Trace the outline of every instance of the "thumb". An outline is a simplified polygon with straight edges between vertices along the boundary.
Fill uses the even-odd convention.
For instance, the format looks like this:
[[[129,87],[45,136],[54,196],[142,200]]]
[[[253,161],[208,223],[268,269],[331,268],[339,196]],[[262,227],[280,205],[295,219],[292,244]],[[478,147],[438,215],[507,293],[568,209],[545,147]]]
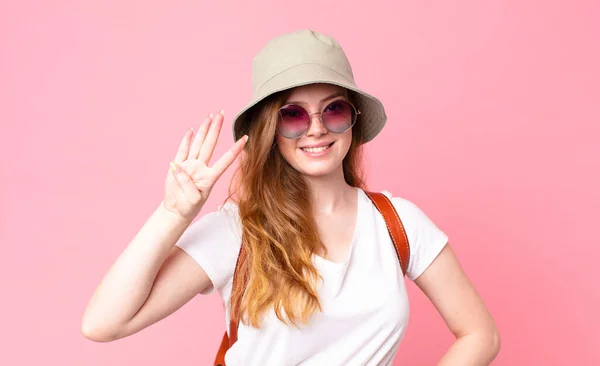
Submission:
[[[169,163],[172,172],[178,184],[182,190],[185,197],[191,202],[197,202],[201,197],[200,193],[194,184],[191,178],[176,162],[173,161]]]

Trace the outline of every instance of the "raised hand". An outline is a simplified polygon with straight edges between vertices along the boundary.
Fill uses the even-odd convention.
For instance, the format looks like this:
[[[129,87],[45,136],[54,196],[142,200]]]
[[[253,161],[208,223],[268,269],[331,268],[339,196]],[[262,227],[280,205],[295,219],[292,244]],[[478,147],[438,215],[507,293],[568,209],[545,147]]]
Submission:
[[[209,194],[216,182],[227,168],[233,163],[242,150],[248,138],[246,135],[241,138],[209,168],[209,163],[216,145],[224,119],[222,110],[214,116],[212,115],[206,117],[194,137],[194,131],[191,129],[187,131],[182,140],[173,162],[170,163],[171,168],[167,175],[165,185],[165,196],[163,202],[164,208],[188,220],[193,220],[197,215],[208,198]]]

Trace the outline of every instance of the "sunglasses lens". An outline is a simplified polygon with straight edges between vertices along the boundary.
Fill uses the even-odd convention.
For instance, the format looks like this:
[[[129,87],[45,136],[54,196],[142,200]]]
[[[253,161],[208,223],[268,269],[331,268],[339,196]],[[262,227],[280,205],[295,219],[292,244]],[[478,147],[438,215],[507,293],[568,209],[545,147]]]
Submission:
[[[288,105],[280,109],[279,118],[277,126],[278,132],[283,136],[289,138],[296,138],[302,135],[307,130],[309,121],[309,116],[305,109],[297,105]]]
[[[301,106],[291,104],[283,107],[279,110],[279,117],[277,125],[278,133],[285,137],[293,139],[302,136],[308,129],[310,121],[310,117],[307,111]],[[356,119],[356,109],[347,101],[340,100],[335,101],[328,105],[322,113],[322,120],[327,130],[333,133],[342,133],[350,129],[353,125]]]
[[[355,120],[355,115],[356,113],[352,105],[345,101],[341,100],[339,101],[335,101],[328,105],[323,112],[322,116],[323,122],[328,130],[334,133],[341,133],[347,131],[353,124]]]

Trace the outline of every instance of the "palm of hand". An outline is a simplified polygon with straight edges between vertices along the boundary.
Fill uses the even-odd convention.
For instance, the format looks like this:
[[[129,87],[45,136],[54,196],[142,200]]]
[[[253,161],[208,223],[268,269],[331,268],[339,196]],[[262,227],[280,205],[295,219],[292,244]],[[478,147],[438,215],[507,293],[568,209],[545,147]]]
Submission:
[[[233,162],[241,152],[248,138],[247,135],[240,139],[210,167],[208,164],[214,151],[223,120],[222,110],[213,120],[212,115],[206,118],[200,127],[192,144],[194,134],[192,129],[187,131],[180,145],[176,156],[171,166],[171,171],[167,176],[165,184],[165,197],[163,204],[166,209],[186,218],[192,218],[196,216],[207,199],[213,186],[223,173]]]

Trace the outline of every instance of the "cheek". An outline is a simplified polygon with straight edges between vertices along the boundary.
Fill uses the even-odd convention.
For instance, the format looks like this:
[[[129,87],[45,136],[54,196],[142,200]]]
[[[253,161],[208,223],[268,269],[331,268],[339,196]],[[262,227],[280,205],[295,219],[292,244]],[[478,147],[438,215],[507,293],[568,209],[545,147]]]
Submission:
[[[350,130],[345,132],[339,142],[341,142],[343,149],[345,155],[348,151],[351,145],[352,141],[352,130]]]
[[[289,160],[290,155],[294,153],[295,145],[292,140],[287,139],[277,135],[276,139],[277,143],[277,147],[282,156],[288,160]]]

